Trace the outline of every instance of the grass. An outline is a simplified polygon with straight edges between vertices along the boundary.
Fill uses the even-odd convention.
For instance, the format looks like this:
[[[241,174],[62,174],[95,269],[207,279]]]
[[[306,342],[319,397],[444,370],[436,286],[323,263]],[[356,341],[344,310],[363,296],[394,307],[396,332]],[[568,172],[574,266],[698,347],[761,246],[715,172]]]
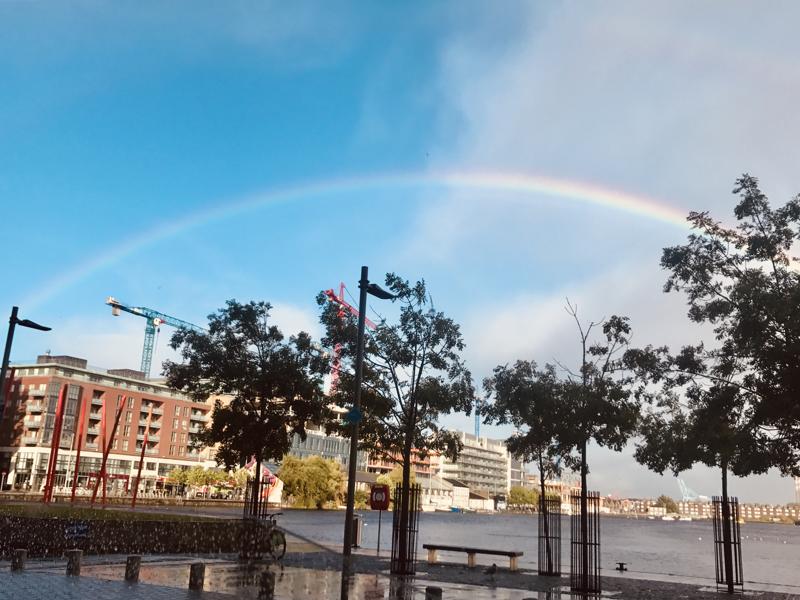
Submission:
[[[148,521],[214,521],[219,519],[179,514],[129,511],[95,508],[51,505],[47,506],[39,503],[28,503],[24,504],[0,504],[0,517],[60,518],[65,519],[96,520],[125,520]]]

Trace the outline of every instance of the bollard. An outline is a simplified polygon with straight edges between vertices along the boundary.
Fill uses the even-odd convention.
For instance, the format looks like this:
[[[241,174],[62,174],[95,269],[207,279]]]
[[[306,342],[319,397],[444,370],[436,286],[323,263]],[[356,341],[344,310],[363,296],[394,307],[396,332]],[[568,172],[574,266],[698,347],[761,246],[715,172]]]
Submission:
[[[202,590],[204,585],[204,577],[205,567],[204,563],[194,563],[190,565],[189,590]]]
[[[132,582],[138,582],[141,563],[141,555],[131,555],[127,557],[125,572],[125,581]]]
[[[66,575],[73,576],[79,576],[81,569],[82,550],[78,549],[64,551],[67,559]]]
[[[259,583],[258,600],[274,600],[275,586],[275,574],[269,571],[264,571],[260,576]]]
[[[27,549],[14,549],[13,551],[11,563],[11,570],[13,571],[24,570],[25,566],[25,562],[27,557]]]
[[[425,600],[442,600],[442,588],[434,586],[427,586],[425,590]]]

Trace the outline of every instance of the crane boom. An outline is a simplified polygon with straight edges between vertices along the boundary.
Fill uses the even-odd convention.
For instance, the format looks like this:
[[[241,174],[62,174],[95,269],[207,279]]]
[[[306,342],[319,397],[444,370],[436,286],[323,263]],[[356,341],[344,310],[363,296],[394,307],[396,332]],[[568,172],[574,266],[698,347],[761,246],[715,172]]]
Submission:
[[[157,328],[164,324],[177,328],[201,332],[206,330],[200,327],[188,322],[146,307],[137,307],[126,304],[109,295],[105,304],[112,306],[112,315],[117,316],[123,311],[145,318],[146,323],[140,370],[148,377],[150,373],[156,333]]]

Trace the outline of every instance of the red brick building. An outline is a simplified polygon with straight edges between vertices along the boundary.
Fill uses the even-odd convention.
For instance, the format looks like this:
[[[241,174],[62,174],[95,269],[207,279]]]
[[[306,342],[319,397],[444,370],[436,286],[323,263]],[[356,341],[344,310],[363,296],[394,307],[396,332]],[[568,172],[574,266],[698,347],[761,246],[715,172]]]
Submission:
[[[45,480],[59,395],[64,385],[68,385],[56,471],[56,490],[72,483],[79,432],[83,431],[78,487],[86,487],[91,476],[99,472],[103,445],[110,437],[118,407],[122,405],[122,413],[112,444],[107,466],[111,491],[126,491],[135,478],[146,433],[147,438],[140,490],[152,489],[174,468],[214,463],[206,460],[207,455],[192,448],[189,442],[209,421],[212,408],[211,403],[198,403],[158,381],[146,380],[142,373],[127,369],[105,371],[87,368],[87,360],[73,357],[44,355],[38,357],[36,363],[14,365],[10,375],[9,387],[0,425],[0,483],[4,488],[39,490]],[[79,422],[83,414],[82,428]]]

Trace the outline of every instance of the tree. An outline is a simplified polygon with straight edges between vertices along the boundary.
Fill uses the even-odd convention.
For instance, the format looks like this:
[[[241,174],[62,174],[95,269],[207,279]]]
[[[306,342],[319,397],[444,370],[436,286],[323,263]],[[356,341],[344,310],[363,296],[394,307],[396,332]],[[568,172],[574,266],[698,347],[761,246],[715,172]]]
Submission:
[[[559,440],[574,424],[563,420],[565,395],[563,383],[559,379],[554,365],[546,365],[545,369],[539,370],[535,362],[519,360],[512,366],[500,365],[495,368],[492,376],[484,379],[484,390],[493,402],[483,409],[485,424],[514,425],[515,433],[506,440],[506,446],[513,456],[521,457],[524,461],[536,463],[539,471],[539,488],[540,511],[547,513],[545,481],[560,475],[565,450],[571,453],[571,448]],[[547,560],[546,573],[554,573],[553,566],[551,541],[548,529],[550,521],[545,518],[543,535]],[[514,504],[509,497],[509,504]]]
[[[167,477],[167,481],[175,485],[186,485],[188,480],[188,469],[179,467],[173,469],[168,473]]]
[[[519,486],[510,487],[507,504],[510,506],[521,507],[533,507],[537,505],[539,497],[536,490]]]
[[[664,288],[666,292],[678,291],[686,294],[689,318],[694,322],[711,324],[718,344],[712,348],[701,348],[704,371],[689,374],[728,385],[738,386],[750,403],[746,416],[752,429],[766,434],[762,440],[770,451],[772,464],[788,475],[800,475],[800,357],[800,320],[796,316],[800,307],[800,272],[797,258],[791,256],[792,247],[800,236],[800,196],[773,210],[754,177],[745,174],[736,181],[733,193],[740,197],[733,211],[738,224],[727,227],[712,219],[707,212],[690,212],[688,220],[694,230],[686,244],[663,249],[661,264],[670,274]]]
[[[180,329],[173,335],[170,346],[180,351],[182,362],[165,361],[164,368],[168,385],[188,393],[193,399],[205,401],[211,394],[223,394],[232,397],[228,404],[216,401],[211,426],[199,434],[203,445],[218,445],[216,457],[229,468],[243,464],[253,456],[256,460],[256,489],[259,484],[262,461],[281,459],[288,452],[295,432],[304,440],[306,426],[309,422],[320,423],[327,417],[327,401],[322,390],[323,376],[327,371],[327,359],[315,348],[308,334],[302,332],[286,341],[278,328],[269,323],[270,303],[252,302],[242,304],[230,299],[225,307],[209,317],[208,332]],[[259,494],[253,494],[254,503],[259,501]]]
[[[562,456],[570,463],[573,449],[577,449],[579,453],[578,465],[581,477],[581,495],[580,499],[581,519],[580,528],[582,541],[588,540],[588,477],[587,446],[590,441],[616,451],[621,451],[632,435],[636,432],[640,407],[637,398],[631,393],[631,379],[620,356],[628,347],[631,332],[628,317],[612,316],[606,320],[582,324],[578,316],[577,306],[567,301],[567,311],[574,319],[578,328],[581,347],[581,366],[577,373],[566,368],[569,378],[560,389],[563,399],[562,418],[573,425],[563,431],[559,441]],[[588,592],[589,558],[588,545],[584,543],[581,549],[582,573],[581,589]],[[591,343],[592,331],[597,327],[601,327],[603,336],[599,342]]]
[[[390,472],[381,474],[377,478],[376,483],[381,484],[388,485],[390,489],[390,495],[394,496],[395,490],[397,485],[402,483],[403,475],[403,470],[400,465],[396,465]],[[413,484],[416,482],[416,472],[412,470],[410,476],[410,483]]]
[[[470,413],[474,397],[474,390],[471,377],[460,356],[464,345],[458,325],[434,307],[423,280],[413,285],[394,274],[386,274],[386,286],[400,306],[398,323],[390,324],[383,319],[365,340],[362,393],[363,414],[353,416],[360,419],[360,448],[399,462],[403,470],[398,550],[402,561],[407,555],[408,541],[407,537],[412,454],[415,448],[423,457],[427,451],[436,450],[453,459],[460,450],[460,441],[454,433],[442,429],[437,423],[441,416],[456,411]],[[342,406],[352,406],[354,385],[353,365],[357,352],[357,323],[352,315],[342,315],[337,305],[328,302],[322,292],[317,300],[322,307],[321,321],[326,331],[323,346],[341,348],[341,367],[339,385],[332,399]],[[343,433],[349,430],[349,423],[339,428]]]
[[[278,477],[284,482],[284,493],[292,499],[295,505],[301,507],[322,509],[326,504],[338,502],[341,496],[344,478],[339,464],[330,459],[314,456],[303,459],[288,455],[284,460],[278,472]]]
[[[655,505],[657,507],[663,507],[667,513],[671,513],[674,514],[679,512],[679,508],[676,502],[670,497],[666,495],[662,495],[657,498]]]

